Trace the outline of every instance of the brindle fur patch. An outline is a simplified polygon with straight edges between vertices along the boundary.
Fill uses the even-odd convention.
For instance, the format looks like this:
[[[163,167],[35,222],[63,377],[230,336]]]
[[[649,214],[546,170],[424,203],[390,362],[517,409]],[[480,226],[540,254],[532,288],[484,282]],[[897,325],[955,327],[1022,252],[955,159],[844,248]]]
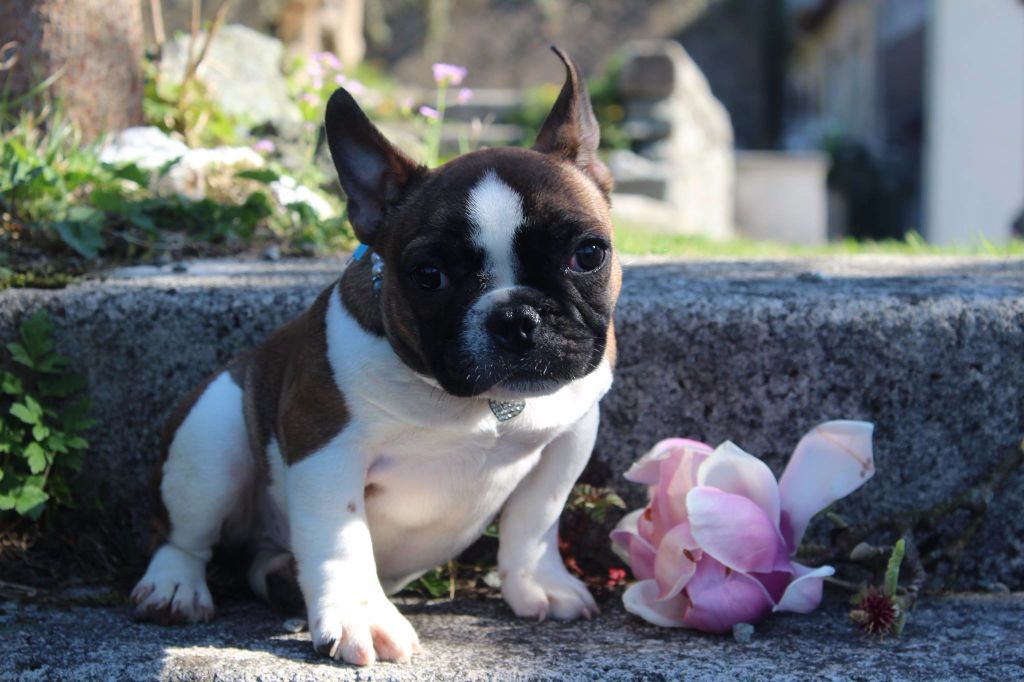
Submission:
[[[244,388],[246,399],[246,420],[250,433],[250,441],[258,461],[266,462],[266,448],[272,436],[276,438],[285,461],[292,464],[315,452],[341,431],[348,420],[348,411],[343,397],[335,384],[327,356],[326,313],[332,295],[336,295],[336,287],[333,283],[317,299],[310,309],[272,334],[266,342],[252,353]]]

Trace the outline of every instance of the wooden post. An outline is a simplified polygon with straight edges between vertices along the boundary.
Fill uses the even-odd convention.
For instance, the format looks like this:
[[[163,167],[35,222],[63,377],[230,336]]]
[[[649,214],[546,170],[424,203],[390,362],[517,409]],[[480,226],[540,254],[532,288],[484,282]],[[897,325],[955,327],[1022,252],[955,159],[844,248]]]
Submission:
[[[93,140],[103,133],[114,132],[142,122],[142,20],[139,0],[4,0],[0,5],[0,44],[17,41],[19,54],[17,64],[6,76],[6,84],[12,97],[25,92],[58,70],[64,69],[51,91],[59,98],[66,116],[79,128],[85,140]]]

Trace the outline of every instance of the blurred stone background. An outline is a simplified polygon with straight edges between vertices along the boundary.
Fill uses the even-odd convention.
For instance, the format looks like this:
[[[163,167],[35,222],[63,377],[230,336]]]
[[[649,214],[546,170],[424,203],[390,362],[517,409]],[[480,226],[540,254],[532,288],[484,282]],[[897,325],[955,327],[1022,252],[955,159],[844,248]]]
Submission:
[[[901,238],[913,230],[935,244],[966,243],[979,237],[1000,244],[1021,233],[1024,213],[1024,4],[1016,0],[663,0],[617,1],[401,0],[239,0],[230,7],[228,19],[279,36],[297,50],[332,49],[347,59],[366,59],[406,83],[430,87],[430,62],[440,60],[468,66],[471,87],[518,89],[551,82],[559,76],[545,47],[552,42],[570,51],[589,75],[619,71],[631,153],[619,153],[612,163],[623,192],[622,214],[653,229],[721,236],[735,235],[811,244],[839,238]],[[167,31],[186,29],[189,21],[191,0],[163,0]],[[517,93],[493,94],[496,122]],[[655,65],[650,51],[657,50],[669,65]],[[658,48],[635,40],[667,40]]]

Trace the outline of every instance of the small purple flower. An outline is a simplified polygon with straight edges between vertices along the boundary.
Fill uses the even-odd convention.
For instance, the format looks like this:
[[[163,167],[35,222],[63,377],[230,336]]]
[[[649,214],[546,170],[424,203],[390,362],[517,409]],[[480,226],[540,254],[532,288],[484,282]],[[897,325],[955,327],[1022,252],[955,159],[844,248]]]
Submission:
[[[443,63],[436,63],[432,65],[434,81],[439,85],[448,85],[457,86],[461,84],[467,73],[467,69],[463,67],[455,65]]]
[[[276,146],[274,142],[268,139],[261,139],[252,145],[252,148],[259,153],[270,154],[276,150]]]
[[[342,74],[337,74],[334,79],[335,84],[342,87],[346,85],[347,81],[346,77]]]
[[[315,77],[312,82],[312,87],[317,90],[322,89],[324,83],[322,79],[323,78]]]
[[[302,95],[300,99],[304,102],[312,106],[316,106],[320,104],[320,99],[318,95],[311,93],[307,92]]]
[[[366,86],[359,81],[354,79],[348,79],[345,86],[354,97],[358,97],[366,93],[367,89]]]
[[[311,61],[306,64],[304,71],[309,78],[319,78],[323,76],[324,72],[320,63],[316,61]]]
[[[341,63],[338,57],[333,52],[318,52],[313,54],[313,59],[324,64],[333,70],[337,70],[341,69]]]
[[[458,92],[457,99],[458,104],[464,104],[468,103],[471,99],[473,95],[473,91],[467,88],[463,88]]]
[[[433,120],[438,120],[440,115],[437,110],[429,106],[423,105],[418,110],[420,114],[426,118]]]

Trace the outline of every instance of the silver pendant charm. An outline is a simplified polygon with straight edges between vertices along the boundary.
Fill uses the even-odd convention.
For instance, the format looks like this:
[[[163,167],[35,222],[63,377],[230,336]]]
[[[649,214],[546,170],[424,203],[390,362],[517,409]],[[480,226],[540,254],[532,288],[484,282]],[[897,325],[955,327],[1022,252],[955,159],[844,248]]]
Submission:
[[[374,293],[379,294],[382,284],[383,279],[384,261],[375,251],[371,255],[371,276],[372,286]]]
[[[489,407],[499,422],[504,422],[512,419],[519,415],[525,408],[525,401],[504,401],[488,400]]]

